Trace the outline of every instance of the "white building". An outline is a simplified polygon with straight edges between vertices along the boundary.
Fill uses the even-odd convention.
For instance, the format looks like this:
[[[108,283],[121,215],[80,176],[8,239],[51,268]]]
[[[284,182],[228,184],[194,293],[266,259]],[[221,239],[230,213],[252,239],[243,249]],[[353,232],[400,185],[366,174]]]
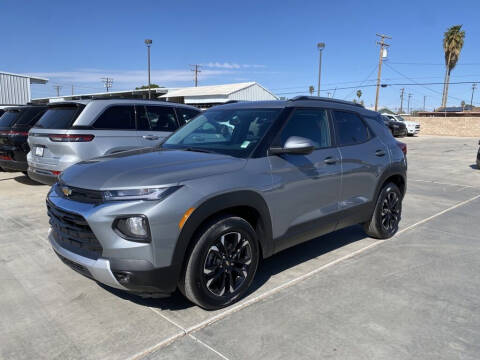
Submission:
[[[47,84],[48,79],[33,77],[26,75],[14,74],[0,71],[0,105],[23,105],[31,101],[31,84]]]
[[[181,88],[152,88],[151,93],[152,99],[187,104],[202,108],[207,108],[232,101],[249,101],[272,100],[277,100],[278,98],[259,84],[255,82],[248,82],[244,83],[238,83],[218,85],[204,86]],[[92,99],[124,98],[131,99],[148,99],[148,89],[142,89],[140,90],[130,90],[96,93],[68,95],[56,97],[38,98],[33,100],[34,103],[48,103],[62,101]]]
[[[169,91],[160,97],[168,101],[187,104],[203,108],[207,108],[212,106],[226,103],[230,101],[250,101],[273,100],[277,100],[277,97],[256,82],[247,82],[245,83],[237,83],[221,85],[203,86],[183,88]]]

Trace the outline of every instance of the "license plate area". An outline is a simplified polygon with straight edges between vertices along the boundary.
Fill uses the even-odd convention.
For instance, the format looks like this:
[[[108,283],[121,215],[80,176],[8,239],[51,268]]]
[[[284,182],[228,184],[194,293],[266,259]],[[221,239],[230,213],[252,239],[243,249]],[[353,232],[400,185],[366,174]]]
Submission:
[[[44,153],[44,147],[40,146],[36,146],[35,149],[35,155],[39,157],[43,157]]]

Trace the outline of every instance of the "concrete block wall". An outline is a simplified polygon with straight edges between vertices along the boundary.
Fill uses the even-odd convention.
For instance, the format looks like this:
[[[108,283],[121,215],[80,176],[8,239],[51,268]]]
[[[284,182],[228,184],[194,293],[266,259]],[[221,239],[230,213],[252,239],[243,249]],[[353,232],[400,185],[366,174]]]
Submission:
[[[421,130],[420,134],[431,135],[440,135],[466,137],[480,137],[480,117],[423,117],[405,116],[404,119],[418,122],[421,126]]]

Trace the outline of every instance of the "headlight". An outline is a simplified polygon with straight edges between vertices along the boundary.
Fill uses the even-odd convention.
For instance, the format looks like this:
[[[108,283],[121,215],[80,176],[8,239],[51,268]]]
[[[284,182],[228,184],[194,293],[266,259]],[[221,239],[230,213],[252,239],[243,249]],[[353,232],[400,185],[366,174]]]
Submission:
[[[131,241],[144,242],[150,242],[151,240],[149,225],[147,217],[143,215],[131,215],[133,216],[118,218],[113,222],[113,229],[122,237],[126,239]]]
[[[175,187],[161,188],[145,188],[137,189],[115,190],[109,190],[104,192],[103,195],[105,201],[145,200],[162,200],[180,188],[180,186],[173,186]]]

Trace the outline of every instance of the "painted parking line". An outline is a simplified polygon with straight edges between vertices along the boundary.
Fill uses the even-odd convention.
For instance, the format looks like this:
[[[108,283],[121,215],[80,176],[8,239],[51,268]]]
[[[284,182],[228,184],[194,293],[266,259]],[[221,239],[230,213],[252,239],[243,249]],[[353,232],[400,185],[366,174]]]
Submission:
[[[373,243],[321,266],[309,272],[299,276],[285,283],[254,297],[239,303],[214,316],[188,328],[184,328],[179,325],[156,309],[150,308],[151,310],[179,328],[181,332],[155,345],[139,354],[135,355],[130,359],[140,359],[154,351],[161,349],[179,338],[189,335],[199,343],[205,346],[216,353],[218,353],[222,358],[227,359],[226,357],[208,345],[200,341],[191,334],[202,329],[207,326],[212,324],[240,310],[258,302],[264,299],[296,284],[311,277],[316,274],[332,266],[342,262],[381,244],[385,243],[385,240],[379,240]],[[397,232],[395,237],[401,234],[427,222],[431,220],[480,198],[480,194],[467,200],[463,201],[433,215],[417,222]]]
[[[409,182],[416,182],[429,183],[438,185],[455,186],[465,188],[480,188],[480,186],[476,186],[470,185],[461,184],[445,182],[441,182],[433,180],[412,179],[408,179]]]

